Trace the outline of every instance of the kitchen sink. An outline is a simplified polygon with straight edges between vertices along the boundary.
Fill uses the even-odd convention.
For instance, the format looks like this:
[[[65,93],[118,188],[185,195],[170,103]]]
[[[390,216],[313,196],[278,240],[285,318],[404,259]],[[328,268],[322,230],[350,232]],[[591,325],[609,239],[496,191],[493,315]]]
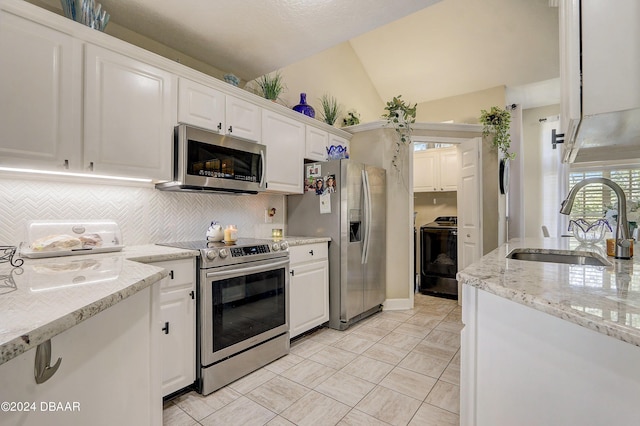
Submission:
[[[531,249],[524,248],[512,250],[506,257],[509,259],[523,260],[541,262],[559,263],[580,265],[603,266],[612,266],[610,262],[601,256],[595,253],[582,251],[554,250],[546,250],[542,252],[538,249]]]

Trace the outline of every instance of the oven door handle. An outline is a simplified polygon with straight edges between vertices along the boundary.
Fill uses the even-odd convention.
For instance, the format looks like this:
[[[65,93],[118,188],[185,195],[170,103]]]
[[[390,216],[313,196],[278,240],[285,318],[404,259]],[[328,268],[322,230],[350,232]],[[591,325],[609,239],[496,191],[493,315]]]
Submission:
[[[245,275],[249,273],[267,271],[284,267],[289,266],[289,258],[287,260],[250,267],[244,267],[237,269],[223,271],[213,272],[209,272],[206,274],[206,278],[211,278],[227,276],[238,276]]]

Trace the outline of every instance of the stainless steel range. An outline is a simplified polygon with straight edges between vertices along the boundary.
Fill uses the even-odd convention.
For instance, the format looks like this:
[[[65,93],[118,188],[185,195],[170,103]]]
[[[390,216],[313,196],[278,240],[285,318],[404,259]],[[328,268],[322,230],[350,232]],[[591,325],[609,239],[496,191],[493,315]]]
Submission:
[[[283,241],[239,239],[234,245],[202,241],[195,241],[159,244],[168,246],[201,251],[198,262],[197,346],[196,351],[197,384],[200,392],[206,395],[267,364],[289,352],[289,260],[288,243]]]

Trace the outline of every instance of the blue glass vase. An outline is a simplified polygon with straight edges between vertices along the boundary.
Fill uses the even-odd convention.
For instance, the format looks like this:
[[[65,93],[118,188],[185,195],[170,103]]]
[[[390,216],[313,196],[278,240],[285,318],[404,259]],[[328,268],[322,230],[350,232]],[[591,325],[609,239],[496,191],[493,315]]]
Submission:
[[[292,108],[294,110],[298,112],[308,116],[312,118],[315,118],[315,111],[313,107],[306,103],[306,93],[301,93],[300,96],[300,103]]]

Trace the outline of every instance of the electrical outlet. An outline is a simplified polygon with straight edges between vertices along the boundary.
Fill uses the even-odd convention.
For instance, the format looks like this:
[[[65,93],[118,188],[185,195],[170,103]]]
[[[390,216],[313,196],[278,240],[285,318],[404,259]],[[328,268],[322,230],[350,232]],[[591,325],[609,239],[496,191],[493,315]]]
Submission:
[[[269,209],[265,209],[264,212],[264,219],[265,223],[273,223],[273,217],[269,215]]]

